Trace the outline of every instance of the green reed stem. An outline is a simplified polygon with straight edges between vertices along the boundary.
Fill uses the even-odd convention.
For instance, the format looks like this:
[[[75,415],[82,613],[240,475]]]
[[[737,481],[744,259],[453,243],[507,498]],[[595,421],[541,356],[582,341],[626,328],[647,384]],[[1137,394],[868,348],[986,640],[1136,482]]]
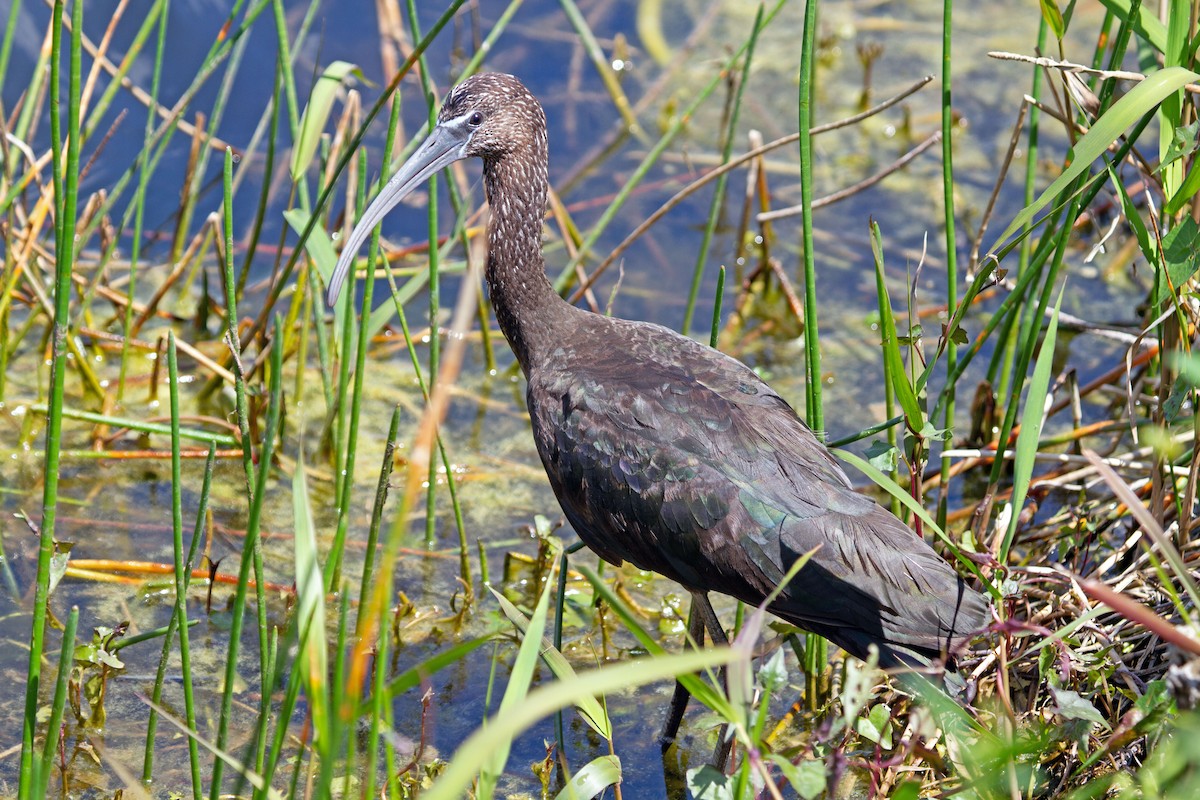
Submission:
[[[12,48],[12,43],[16,32],[17,22],[21,7],[21,0],[13,0],[10,9],[6,24],[3,41],[0,45],[0,85],[3,85]]]
[[[235,375],[235,390],[239,427],[243,448],[243,462],[248,490],[254,479],[244,372],[240,360],[241,344],[238,331],[237,298],[234,282],[233,231],[232,152],[226,147],[223,174],[223,191],[224,279],[227,298],[227,333],[231,359]],[[267,674],[266,664],[269,626],[267,616],[263,559],[260,539],[255,535],[251,550],[255,581],[255,593],[259,640],[260,676],[265,681]],[[285,346],[284,341],[273,342],[271,365],[275,366],[275,357]],[[269,467],[269,457],[260,466],[260,474]],[[274,442],[264,443],[263,452],[267,452]],[[270,379],[272,383],[279,377],[273,373]],[[256,495],[251,503],[262,502]],[[282,332],[277,327],[276,336],[281,338]],[[261,769],[261,756],[255,766]],[[263,686],[264,697],[270,695]]]
[[[374,283],[374,269],[369,267],[368,277],[364,282],[359,327],[355,338],[354,381],[353,394],[347,395],[348,378],[345,374],[349,364],[348,351],[350,337],[346,335],[345,348],[342,363],[342,398],[351,398],[348,421],[343,423],[348,432],[345,439],[338,438],[338,450],[345,446],[344,456],[339,469],[339,507],[338,526],[326,561],[327,589],[331,592],[341,581],[341,566],[349,523],[349,514],[352,497],[363,392],[366,370],[366,353],[369,342]],[[382,160],[382,164],[387,164],[394,145],[401,105],[398,100],[392,107]],[[378,257],[380,234],[378,228],[371,233],[368,249],[368,264],[373,265]],[[365,180],[366,170],[366,153],[362,152],[360,175]],[[385,185],[388,178],[387,170],[380,170],[379,189]],[[360,207],[365,193],[365,183],[360,183],[357,200]],[[344,421],[346,402],[339,405],[340,419]],[[347,331],[352,317],[347,315]],[[348,297],[353,298],[355,292],[347,292]]]
[[[953,134],[954,119],[952,103],[952,20],[953,0],[943,0],[941,102],[943,210],[947,267],[946,308],[952,310],[957,306],[958,298],[957,249],[955,219],[953,158]],[[945,527],[949,495],[947,490],[952,460],[943,455],[940,465],[940,488],[936,518],[940,527]],[[944,395],[946,399],[942,427],[946,430],[952,430],[955,422],[956,385],[948,384]],[[957,346],[951,337],[945,344],[946,369],[952,372],[957,362]]]
[[[436,384],[439,369],[440,347],[439,317],[440,313],[440,258],[439,249],[436,245],[439,233],[438,208],[438,182],[436,178],[428,182],[427,220],[429,247],[427,296],[429,328],[428,379],[431,392]],[[430,458],[428,470],[426,496],[425,539],[427,546],[432,546],[436,537],[437,460]],[[418,59],[421,66],[420,75],[428,109],[428,129],[432,130],[436,124],[439,105],[438,98],[432,88],[424,54]],[[419,40],[421,36],[415,0],[407,0],[406,4],[411,32],[414,40]]]
[[[1038,146],[1041,110],[1035,105],[1031,105],[1028,114],[1028,128],[1023,193],[1023,207],[1027,207],[1034,202],[1038,164]],[[997,363],[999,368],[999,379],[992,378],[995,398],[1007,397],[1009,385],[1017,351],[1017,341],[1015,337],[1004,335],[1003,331],[1000,339],[1002,355]],[[1020,247],[1018,261],[1014,277],[1018,279],[1029,266],[1033,243],[1029,237],[1024,237]],[[1037,100],[1041,99],[1043,68],[1034,66],[1030,96]],[[1044,52],[1048,27],[1044,18],[1040,22],[1038,36],[1038,51]],[[1031,221],[1021,233],[1028,232]]]
[[[815,251],[811,210],[813,165],[811,130],[813,123],[813,105],[815,81],[815,56],[819,0],[806,0],[802,41],[798,104],[798,125],[801,175],[802,239],[804,266],[804,328],[806,377],[806,415],[809,426],[821,436],[824,430],[822,402],[821,371],[816,286]],[[827,643],[817,634],[807,633],[805,651],[806,694],[810,708],[815,708],[821,693],[821,677],[827,660]]]
[[[259,552],[261,520],[268,477],[270,473],[282,410],[282,336],[277,334],[271,341],[271,359],[269,401],[266,426],[260,452],[259,466],[254,484],[230,622],[228,654],[226,660],[216,741],[217,750],[226,750],[232,711],[233,690],[237,682],[237,665],[245,614],[251,566],[256,566],[254,555]],[[210,800],[219,800],[225,763],[221,758],[214,758],[211,776]],[[263,644],[260,660],[266,662],[270,648]],[[263,671],[260,675],[264,688],[271,672]],[[260,640],[267,637],[267,630],[260,632]],[[262,582],[258,581],[258,592],[263,592]],[[259,599],[259,606],[266,605]]]
[[[51,559],[55,548],[54,538],[58,496],[63,402],[67,364],[65,355],[69,321],[71,277],[75,258],[75,234],[80,142],[80,85],[82,2],[78,0],[72,5],[72,27],[69,51],[66,156],[64,163],[60,94],[61,78],[63,0],[56,0],[54,7],[51,64],[51,135],[53,156],[56,214],[55,316],[53,326],[51,384],[45,446],[44,485],[36,583],[32,614],[20,767],[19,797],[23,800],[37,797],[41,783],[34,760],[34,743],[50,582]]]
[[[134,220],[128,271],[128,282],[122,328],[122,342],[118,380],[117,403],[123,402],[129,352],[129,344],[132,334],[137,283],[137,272],[141,251],[146,193],[151,172],[147,163],[153,149],[147,144],[139,152],[135,166],[138,174],[138,182],[133,200]],[[168,0],[160,0],[151,14],[158,14],[158,36],[154,64],[151,77],[150,100],[151,108],[147,113],[143,134],[143,142],[149,142],[153,132],[155,116],[152,109],[157,106],[166,44]]]
[[[215,447],[210,445],[196,526],[189,551],[185,555],[183,542],[181,439],[179,421],[179,382],[175,333],[169,330],[167,355],[170,390],[169,396],[172,450],[172,510],[175,577],[175,594],[174,613],[167,627],[152,694],[153,703],[149,715],[143,765],[143,783],[150,785],[153,775],[153,758],[158,715],[156,707],[160,705],[166,672],[173,649],[174,633],[178,630],[186,725],[189,730],[195,731],[195,712],[186,601],[191,569],[203,532],[203,524],[215,458]],[[188,736],[188,747],[194,800],[200,800],[202,792],[198,747],[195,737]]]
[[[690,335],[691,325],[705,265],[714,233],[723,210],[728,173],[722,173],[716,180],[691,282],[681,330],[685,336]],[[721,166],[727,164],[731,158],[745,88],[749,81],[755,46],[761,27],[764,8],[760,3],[747,47],[740,78],[727,109],[727,119],[722,134],[723,141]]]
[[[802,239],[804,266],[804,329],[806,364],[806,414],[809,427],[821,433],[824,428],[823,422],[821,374],[812,216],[811,212],[813,163],[811,136],[815,79],[815,51],[819,0],[806,0],[799,81],[798,120],[801,177]]]
[[[48,720],[38,776],[40,786],[39,797],[49,797],[47,789],[55,755],[59,752],[59,746],[63,733],[62,724],[73,665],[79,614],[79,606],[72,606],[63,633],[60,649],[54,695],[50,707],[50,716]],[[64,787],[66,782],[64,775]]]
[[[367,598],[372,579],[380,529],[394,463],[396,444],[401,413],[401,405],[394,406],[387,436],[375,497],[364,557],[359,593],[360,598]],[[362,620],[356,620],[356,626],[361,630]],[[361,604],[359,614],[363,613]]]
[[[171,425],[149,422],[73,409],[65,408],[60,411],[63,418],[136,431],[149,434],[168,435],[172,433]],[[220,434],[193,428],[180,427],[180,434],[182,438],[225,447],[239,447],[238,439],[228,434]],[[29,408],[33,412],[49,413],[49,404],[31,404]]]

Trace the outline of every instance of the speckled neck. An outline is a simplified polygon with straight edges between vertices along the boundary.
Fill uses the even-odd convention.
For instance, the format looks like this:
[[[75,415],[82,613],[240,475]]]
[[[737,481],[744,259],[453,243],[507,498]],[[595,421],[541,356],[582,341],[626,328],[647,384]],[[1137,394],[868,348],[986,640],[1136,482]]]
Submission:
[[[493,306],[499,325],[527,376],[532,365],[540,362],[542,355],[555,339],[555,330],[575,309],[559,297],[546,277],[542,249],[542,230],[547,198],[547,152],[545,131],[543,127],[528,146],[497,159],[485,159],[484,176],[491,217],[488,232],[489,248],[486,275]]]

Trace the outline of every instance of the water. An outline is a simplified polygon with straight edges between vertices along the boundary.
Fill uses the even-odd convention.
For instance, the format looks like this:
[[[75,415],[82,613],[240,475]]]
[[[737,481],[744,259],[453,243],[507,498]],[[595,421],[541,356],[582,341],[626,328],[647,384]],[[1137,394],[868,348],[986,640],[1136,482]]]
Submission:
[[[921,307],[941,303],[945,281],[940,175],[936,148],[884,183],[815,214],[828,436],[836,438],[881,420],[880,364],[870,321],[877,305],[866,222],[877,219],[885,235],[893,305],[902,308],[906,282],[926,250],[916,286]],[[445,427],[449,453],[461,475],[461,497],[469,539],[483,542],[495,581],[506,554],[536,551],[526,529],[535,515],[560,516],[532,445],[510,353],[497,338],[498,371],[487,375],[473,345]],[[1025,2],[956,7],[954,69],[959,126],[955,133],[960,247],[974,230],[1003,155],[1028,67],[986,59],[986,49],[1031,50],[1038,19]],[[551,125],[551,180],[557,187],[613,127],[617,116],[556,2],[530,0],[488,58],[488,68],[518,74],[543,101]],[[73,557],[170,562],[170,470],[167,461],[100,461],[70,456],[65,462],[58,539],[75,542]],[[856,45],[881,44],[871,83],[873,103],[938,70],[941,4],[859,2],[824,6],[817,119],[823,123],[857,112],[862,77]],[[700,191],[626,252],[612,313],[679,327],[709,195]],[[443,491],[434,552],[425,552],[416,528],[395,580],[413,606],[393,666],[400,671],[493,624],[491,598],[459,628],[450,623],[457,568],[454,527]],[[21,412],[47,380],[34,369],[39,354],[25,348],[7,377],[0,498],[5,549],[19,593],[28,592],[35,576],[36,542],[13,513],[40,508],[40,421]],[[854,128],[824,135],[815,142],[817,196],[843,188],[881,169],[938,127],[938,94],[933,84],[897,108]],[[662,761],[654,736],[671,686],[659,685],[609,697],[628,798],[676,793],[682,771],[705,760],[712,744],[694,706],[683,749]],[[796,63],[803,5],[793,2],[761,38],[734,152],[742,151],[752,127],[769,140],[795,130]],[[497,696],[516,647],[504,640],[430,679],[425,756],[448,757],[486,715],[485,688],[493,657],[498,662]],[[404,440],[420,406],[406,353],[399,347],[371,364],[361,435],[350,556],[359,559],[392,403],[406,404]],[[691,165],[714,154],[723,93],[718,89],[596,245],[601,257],[695,174]],[[359,1],[324,8],[297,61],[300,80],[337,58],[357,63],[376,88],[385,84],[372,4]],[[135,631],[164,625],[170,601],[158,587],[67,578],[55,594],[55,613],[81,606],[81,640],[96,626],[129,620]],[[216,134],[241,148],[249,141],[271,92],[275,53],[274,29],[264,17],[250,34],[233,97]],[[123,651],[126,673],[112,680],[108,727],[91,737],[135,764],[147,710],[135,695],[149,691],[159,647],[153,642]],[[754,317],[735,348],[800,408],[804,403],[802,347],[791,320]],[[162,96],[172,102],[185,90],[227,13],[219,3],[173,3]],[[753,4],[730,1],[655,108],[681,109],[711,77],[713,65],[744,40],[753,18]],[[145,113],[123,92],[98,127],[116,126],[81,186],[81,198],[111,185],[128,169],[138,150]],[[232,575],[246,520],[240,459],[220,460],[214,482],[211,558]],[[661,74],[637,45],[634,3],[589,3],[583,7],[608,53],[619,35],[632,48],[619,77],[633,101]],[[644,153],[648,144],[631,138],[599,169],[582,177],[562,198],[581,230],[591,225]],[[202,708],[212,708],[225,644],[227,587],[216,587],[208,615],[203,591],[192,592],[193,649],[212,682],[200,687]],[[21,714],[28,599],[0,599],[0,639],[10,644],[11,691],[0,694],[0,716],[15,721]],[[291,582],[290,469],[268,496],[267,578],[286,586]],[[486,1],[475,17],[464,15],[429,50],[434,77],[443,90],[464,47],[489,29],[502,4]],[[147,228],[170,232],[188,152],[187,136],[177,135],[152,185]],[[1129,318],[1128,287],[1084,275],[1073,281],[1065,309],[1110,321]],[[49,10],[26,2],[2,99],[9,110],[28,81]],[[568,632],[567,651],[578,668],[630,654],[628,635],[603,642],[585,605]],[[315,374],[288,419],[287,455],[317,451],[323,403]],[[537,794],[528,765],[543,760],[554,722],[546,719],[518,740],[509,761],[506,790]],[[702,279],[694,329],[701,334],[711,318],[717,266],[732,259],[734,225],[719,230]],[[163,417],[166,386],[150,399],[151,360],[136,356],[126,415]],[[769,156],[769,182],[776,208],[799,201],[794,145]],[[310,455],[310,481],[321,533],[332,535],[330,463]],[[773,253],[799,289],[798,217],[774,224]],[[235,200],[238,232],[251,224],[264,175],[261,156],[238,167],[250,171]],[[382,225],[390,242],[425,240],[424,214],[403,206]],[[628,571],[624,580],[644,606],[660,610],[678,586]],[[710,6],[687,1],[664,18],[666,39],[678,47]],[[577,767],[608,750],[569,714],[567,758]],[[270,273],[283,226],[279,191],[254,264],[260,277]],[[421,691],[397,699],[397,733],[415,743],[421,739]],[[176,740],[159,753],[160,787],[181,786],[185,749]],[[77,752],[71,759],[74,788],[120,784]],[[1115,347],[1079,337],[1071,346],[1082,365],[1111,363]],[[19,728],[0,737],[0,792],[11,787]],[[190,533],[203,462],[184,465],[185,530]],[[404,82],[406,132],[412,136],[424,118],[416,81]],[[212,157],[196,221],[219,205],[218,156]],[[92,1],[85,9],[87,35],[98,39],[116,4]],[[1000,198],[993,225],[1002,228],[1020,206],[1019,190],[1010,187]],[[731,178],[725,219],[736,221],[744,188],[744,170]],[[503,588],[516,600],[527,595],[528,568],[515,566]],[[566,261],[555,226],[549,226],[548,270],[555,275]],[[112,50],[123,54],[135,28],[132,15],[118,27]],[[594,289],[603,306],[613,294],[619,272],[613,268]],[[148,240],[142,259],[165,259],[171,237]],[[250,635],[243,650],[243,677],[252,681],[257,655]],[[71,425],[67,447],[90,447],[90,428]],[[366,143],[375,176],[383,128],[377,125]],[[144,54],[130,73],[136,84],[148,86],[150,61]],[[216,80],[198,94],[195,107],[211,109]],[[458,280],[443,282],[443,308],[452,308]],[[648,112],[640,118],[652,140],[661,119]],[[304,9],[288,3],[289,29],[293,32]],[[739,288],[731,278],[724,305],[727,316]],[[967,320],[972,335],[993,301]],[[669,650],[683,642],[677,630],[661,637]],[[438,11],[422,4],[422,26],[428,28]],[[465,166],[478,197],[478,164]],[[417,327],[424,311],[414,303],[408,318]],[[369,105],[379,89],[359,85]],[[116,364],[97,366],[111,381]],[[242,313],[256,314],[254,293]],[[92,407],[76,393],[69,405]],[[162,270],[142,278],[150,289]],[[776,701],[795,699],[794,687]]]

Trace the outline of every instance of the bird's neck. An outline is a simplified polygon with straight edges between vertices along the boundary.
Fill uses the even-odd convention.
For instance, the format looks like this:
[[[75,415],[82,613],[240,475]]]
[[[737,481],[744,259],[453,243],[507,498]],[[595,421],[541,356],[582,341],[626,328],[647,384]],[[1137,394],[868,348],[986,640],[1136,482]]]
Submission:
[[[542,229],[547,197],[547,178],[546,153],[543,145],[540,153],[518,153],[506,158],[485,163],[485,184],[490,210],[488,258],[486,272],[492,303],[499,325],[527,375],[531,364],[539,361],[539,354],[555,340],[555,330],[561,318],[574,309],[559,297],[546,277],[542,252]]]

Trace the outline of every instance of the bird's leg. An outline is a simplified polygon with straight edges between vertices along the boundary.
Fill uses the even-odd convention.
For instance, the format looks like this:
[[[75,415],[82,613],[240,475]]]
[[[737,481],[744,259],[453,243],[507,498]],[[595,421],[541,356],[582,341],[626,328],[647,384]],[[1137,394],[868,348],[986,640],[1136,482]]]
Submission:
[[[708,632],[709,636],[715,645],[722,646],[729,646],[729,640],[713,608],[706,592],[692,592],[692,613],[701,617],[703,626]],[[724,773],[734,740],[728,734],[728,723],[722,725],[718,732],[718,740],[713,756],[713,765],[720,771]],[[723,666],[718,673],[718,679],[721,683],[725,683],[725,670]]]
[[[669,708],[668,716],[660,737],[660,743],[664,753],[674,741],[686,709],[690,696],[688,691],[681,682],[677,680]],[[701,647],[704,641],[705,619],[698,608],[694,593],[690,604],[688,618],[688,645],[694,647]]]

